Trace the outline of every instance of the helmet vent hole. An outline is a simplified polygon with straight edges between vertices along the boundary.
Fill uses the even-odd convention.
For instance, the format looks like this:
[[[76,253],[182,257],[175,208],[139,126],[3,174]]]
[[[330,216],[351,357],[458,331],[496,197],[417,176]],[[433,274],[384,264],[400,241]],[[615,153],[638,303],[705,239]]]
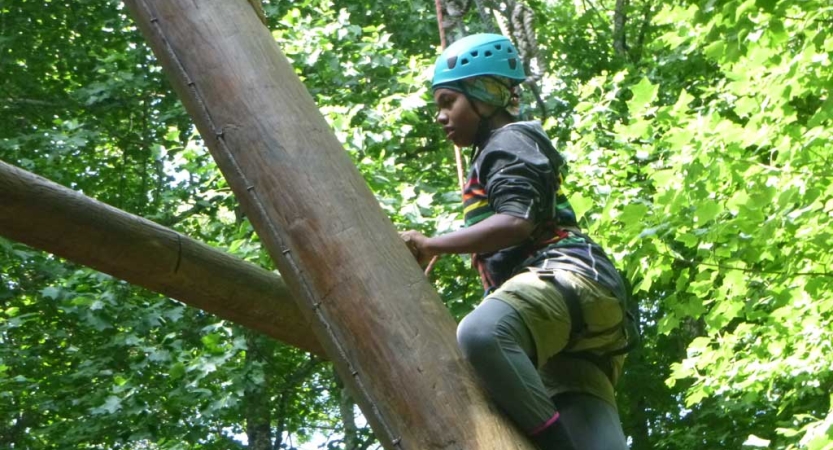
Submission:
[[[433,68],[434,75],[431,81],[433,89],[473,77],[497,77],[508,85],[515,86],[523,83],[526,78],[526,65],[522,57],[524,53],[522,48],[515,47],[510,38],[490,33],[479,33],[462,38],[443,50],[436,60]],[[502,0],[505,4],[510,2]]]

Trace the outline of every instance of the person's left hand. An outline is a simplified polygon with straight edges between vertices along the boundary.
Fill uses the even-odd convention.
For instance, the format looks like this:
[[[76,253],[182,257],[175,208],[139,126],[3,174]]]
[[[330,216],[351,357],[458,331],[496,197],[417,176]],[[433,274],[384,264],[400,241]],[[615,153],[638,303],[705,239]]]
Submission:
[[[434,255],[427,249],[427,242],[429,238],[415,230],[407,230],[409,231],[400,232],[400,236],[406,244],[413,255],[422,268],[426,267],[430,262]]]

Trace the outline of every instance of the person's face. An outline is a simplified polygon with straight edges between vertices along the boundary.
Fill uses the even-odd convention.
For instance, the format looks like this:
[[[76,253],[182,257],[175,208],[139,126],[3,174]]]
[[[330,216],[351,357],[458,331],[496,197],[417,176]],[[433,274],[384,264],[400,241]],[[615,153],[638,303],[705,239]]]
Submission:
[[[474,142],[480,119],[465,95],[457,91],[441,88],[434,91],[434,101],[438,108],[437,122],[442,126],[448,139],[452,141],[457,147],[466,147],[472,145]]]

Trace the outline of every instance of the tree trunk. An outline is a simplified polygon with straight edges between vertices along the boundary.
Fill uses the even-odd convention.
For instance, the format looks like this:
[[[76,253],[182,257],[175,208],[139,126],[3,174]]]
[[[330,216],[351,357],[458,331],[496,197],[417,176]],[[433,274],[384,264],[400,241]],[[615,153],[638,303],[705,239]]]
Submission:
[[[244,407],[246,419],[246,431],[249,450],[272,450],[271,419],[271,401],[268,390],[268,384],[265,380],[259,381],[251,377],[251,371],[255,370],[258,363],[263,363],[265,359],[262,354],[260,343],[265,340],[262,336],[246,331],[245,336],[247,347],[245,355],[246,369],[249,373],[244,394]]]
[[[622,57],[627,57],[626,29],[625,28],[627,17],[628,0],[616,0],[613,21],[613,45],[616,55]]]
[[[644,44],[648,33],[650,31],[653,14],[653,5],[652,0],[645,0],[642,11],[642,19],[634,48],[631,49],[631,62],[639,63],[641,60],[644,48]]]
[[[386,449],[530,449],[530,444],[491,406],[459,353],[455,340],[455,323],[407,249],[270,34],[245,0],[129,0],[125,1],[188,110],[213,155],[319,339]]]
[[[348,391],[345,387],[339,398],[339,408],[344,428],[344,437],[343,441],[345,450],[358,450],[359,443],[358,434],[358,429],[356,425],[354,411],[354,404]]]
[[[343,442],[344,450],[359,450],[361,443],[358,434],[358,427],[356,423],[354,409],[355,404],[349,391],[345,386],[343,382],[336,373],[334,376],[335,384],[339,392],[337,397],[339,402],[339,409],[344,431]]]
[[[441,24],[442,31],[445,38],[445,46],[451,45],[454,42],[465,36],[465,32],[463,18],[466,12],[466,1],[450,0],[441,0],[443,14]]]
[[[628,414],[628,423],[629,427],[626,431],[632,439],[631,450],[647,450],[651,448],[647,413],[648,403],[646,397],[644,386],[642,389],[634,389],[628,392],[630,399],[630,408]],[[634,368],[645,368],[641,370],[649,370],[646,366],[644,354],[645,349],[641,346],[632,351],[628,356],[628,366]],[[642,322],[641,312],[639,306],[639,297],[634,296],[628,307],[638,328]],[[643,380],[637,380],[638,383]]]
[[[0,162],[0,235],[90,267],[212,313],[304,350],[324,355],[321,347],[279,276],[150,221],[127,213],[16,167]]]

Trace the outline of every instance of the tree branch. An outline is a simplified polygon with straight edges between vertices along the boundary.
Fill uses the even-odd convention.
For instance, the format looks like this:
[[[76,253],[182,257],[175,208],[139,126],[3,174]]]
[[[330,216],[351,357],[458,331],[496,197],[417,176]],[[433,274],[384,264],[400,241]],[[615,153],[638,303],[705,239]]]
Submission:
[[[750,273],[761,273],[768,274],[785,275],[789,277],[808,276],[812,276],[833,277],[833,272],[829,272],[825,271],[821,272],[796,272],[765,270],[753,268],[745,268],[713,263],[699,262],[688,259],[675,255],[671,255],[674,259],[674,260],[685,264],[689,266],[695,267],[699,265],[704,266],[714,267],[727,270],[735,270]]]
[[[304,379],[308,377],[317,366],[323,361],[315,356],[310,355],[309,359],[300,367],[287,377],[284,378],[284,386],[279,396],[277,416],[279,419],[274,440],[273,449],[278,450],[282,447],[283,433],[286,427],[286,411],[288,407],[289,397],[297,384]]]
[[[593,3],[589,0],[582,0],[582,2],[585,7],[585,9],[593,11],[598,18],[600,23],[607,25],[607,21],[605,17],[600,13]],[[589,22],[590,27],[591,27],[598,38],[600,34],[593,24]],[[608,27],[607,31],[611,31]]]
[[[6,104],[21,104],[35,106],[40,106],[55,107],[59,106],[57,103],[53,102],[35,99],[21,98],[5,98],[1,101]]]
[[[635,55],[632,55],[632,62],[637,63],[641,60],[646,36],[649,29],[652,16],[652,9],[653,5],[651,0],[645,0],[645,2],[642,13],[642,21],[637,39]]]

